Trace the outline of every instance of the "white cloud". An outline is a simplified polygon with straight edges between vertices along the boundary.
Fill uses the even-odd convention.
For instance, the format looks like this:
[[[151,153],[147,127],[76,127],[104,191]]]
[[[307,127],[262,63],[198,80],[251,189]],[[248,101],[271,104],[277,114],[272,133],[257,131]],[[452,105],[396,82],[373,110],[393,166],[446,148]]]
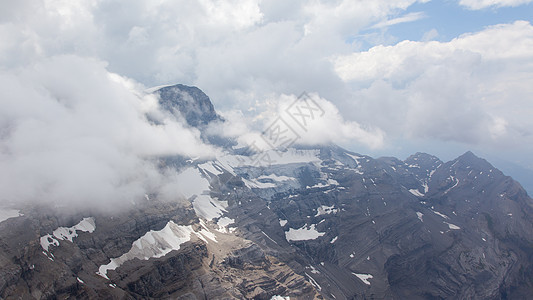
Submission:
[[[530,50],[533,46],[533,25],[524,21],[518,21],[512,24],[492,26],[480,32],[461,36],[448,42],[422,42],[404,41],[392,46],[377,46],[363,52],[337,57],[335,61],[336,70],[341,78],[359,90],[353,94],[354,102],[348,105],[353,108],[358,118],[380,127],[393,136],[401,136],[411,138],[432,138],[442,140],[451,140],[469,144],[482,144],[494,146],[513,144],[522,147],[531,147],[532,143],[530,129],[533,125],[530,116],[533,111],[532,99],[533,55]]]
[[[419,20],[426,17],[425,13],[421,12],[412,12],[414,13],[409,13],[403,16],[381,22],[371,27],[374,28],[382,28],[391,26],[403,23],[412,22]]]
[[[464,6],[468,8],[473,10],[477,10],[492,7],[514,7],[526,4],[533,2],[532,0],[460,0],[459,3]]]
[[[349,143],[374,149],[383,147],[385,136],[384,132],[378,128],[374,128],[366,127],[354,121],[349,121],[344,119],[335,105],[331,102],[314,94],[309,94],[310,99],[309,104],[315,111],[313,114],[305,110],[303,100],[299,99],[293,95],[282,95],[278,100],[277,107],[277,111],[273,112],[266,125],[270,125],[277,117],[283,118],[291,129],[299,135],[296,144],[313,145],[326,144],[330,143],[343,144]],[[298,111],[290,108],[291,104],[301,107]],[[299,117],[294,113],[300,111],[307,116]]]
[[[143,87],[130,80],[109,72],[101,61],[70,56],[56,56],[38,63],[7,72],[0,70],[0,104],[3,108],[0,112],[0,186],[2,202],[35,202],[58,205],[93,206],[101,208],[105,205],[118,206],[138,200],[168,183],[166,177],[158,168],[158,157],[167,155],[208,156],[214,153],[214,148],[202,144],[198,131],[183,127],[182,122],[160,113],[155,97],[141,93]],[[160,115],[159,125],[150,124],[145,114]]]
[[[131,189],[136,195],[159,183],[160,175],[148,157],[179,151],[185,154],[206,149],[198,143],[198,132],[183,129],[177,121],[157,112],[152,99],[139,94],[135,81],[147,85],[180,83],[197,85],[211,97],[217,109],[243,112],[226,115],[230,122],[222,126],[227,135],[238,136],[242,145],[256,139],[259,130],[249,124],[272,117],[267,112],[278,112],[277,95],[295,95],[307,90],[319,94],[329,112],[302,142],[308,143],[357,141],[357,146],[382,147],[386,133],[387,140],[425,138],[490,146],[511,144],[531,149],[531,133],[532,58],[533,40],[531,26],[527,21],[495,26],[477,33],[464,35],[448,42],[401,42],[391,46],[376,46],[361,52],[361,48],[376,41],[372,26],[386,26],[419,19],[422,13],[404,13],[414,3],[428,1],[402,0],[276,1],[272,0],[212,1],[161,0],[155,1],[45,0],[40,1],[13,1],[3,4],[0,13],[0,71],[2,102],[10,102],[0,112],[3,163],[16,168],[6,155],[28,155],[17,160],[21,165],[10,179],[5,171],[1,176],[11,180],[36,166],[46,170],[63,159],[76,160],[80,156],[88,158],[89,181],[102,183],[102,195],[116,192],[120,187],[141,186],[139,190]],[[52,185],[42,183],[44,179],[67,180],[76,170],[68,164],[64,172],[34,174],[35,189],[27,189],[26,199],[38,193],[37,187],[53,196]],[[460,3],[473,9],[517,5],[526,1],[464,1]],[[138,117],[148,110],[165,122],[163,126],[151,126]],[[191,141],[174,149],[174,139]],[[440,33],[432,30],[424,36],[432,40]],[[144,173],[130,176],[135,168],[141,168]],[[7,142],[5,138],[14,134],[19,138]],[[88,148],[76,146],[80,139]],[[73,195],[63,190],[63,199]],[[42,144],[43,153],[39,154],[36,147]],[[99,115],[103,122],[95,121],[94,115]],[[37,139],[27,139],[33,131]],[[24,126],[14,128],[15,120]]]

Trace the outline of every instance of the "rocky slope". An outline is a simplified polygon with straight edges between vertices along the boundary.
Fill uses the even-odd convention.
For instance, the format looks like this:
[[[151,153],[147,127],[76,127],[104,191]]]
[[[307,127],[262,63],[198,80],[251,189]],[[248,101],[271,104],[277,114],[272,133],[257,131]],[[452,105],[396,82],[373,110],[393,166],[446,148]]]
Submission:
[[[224,154],[211,161],[196,161],[178,157],[164,159],[165,166],[176,168],[187,181],[194,183],[194,192],[187,198],[165,203],[151,197],[120,214],[109,215],[95,212],[67,213],[40,207],[22,209],[23,216],[16,216],[0,222],[0,298],[10,298],[211,299],[270,299],[276,295],[298,299],[524,299],[533,293],[533,202],[519,184],[470,152],[446,163],[431,155],[418,152],[404,161],[394,158],[373,158],[345,150],[334,145],[312,147],[293,147],[281,152],[270,151],[279,158],[265,166],[243,163],[250,160],[245,151],[227,145]],[[214,121],[220,121],[208,97],[196,88],[179,85],[158,90],[162,106],[184,118],[190,126],[201,128]]]

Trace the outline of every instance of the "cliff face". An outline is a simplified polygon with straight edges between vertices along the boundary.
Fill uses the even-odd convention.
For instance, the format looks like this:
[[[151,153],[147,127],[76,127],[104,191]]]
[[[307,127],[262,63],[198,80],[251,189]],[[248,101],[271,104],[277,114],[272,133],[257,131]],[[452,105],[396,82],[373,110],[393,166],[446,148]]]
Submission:
[[[56,209],[37,207],[23,209],[24,215],[0,222],[0,298],[86,298],[136,299],[159,298],[186,299],[270,299],[275,296],[289,296],[296,299],[383,299],[521,299],[533,294],[533,202],[519,184],[470,152],[446,163],[431,155],[418,152],[404,161],[394,158],[372,158],[331,145],[322,147],[291,148],[281,153],[269,153],[280,158],[267,165],[255,166],[242,149],[226,148],[221,156],[209,161],[197,161],[180,158],[165,158],[165,167],[176,168],[182,177],[193,183],[195,191],[189,199],[176,198],[175,202],[164,202],[151,197],[121,213],[112,215],[92,212],[60,213]],[[169,112],[180,113],[190,126],[201,127],[219,119],[208,98],[199,89],[179,85],[158,90],[162,104]]]

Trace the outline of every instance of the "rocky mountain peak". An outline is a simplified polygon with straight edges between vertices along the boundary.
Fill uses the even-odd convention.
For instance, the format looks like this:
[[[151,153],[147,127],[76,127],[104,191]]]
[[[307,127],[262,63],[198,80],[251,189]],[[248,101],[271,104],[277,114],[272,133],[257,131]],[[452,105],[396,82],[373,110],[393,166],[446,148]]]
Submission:
[[[424,165],[428,165],[432,166],[442,164],[442,161],[437,157],[426,153],[420,152],[418,152],[408,157],[404,162],[409,165],[413,164]]]
[[[168,86],[157,89],[154,93],[160,96],[160,105],[165,109],[174,114],[181,114],[190,126],[197,127],[203,127],[216,120],[221,120],[221,118],[216,112],[210,99],[203,91],[196,87],[179,84]]]
[[[462,155],[450,162],[450,168],[461,169],[472,169],[482,171],[489,171],[496,168],[484,159],[480,158],[470,151],[467,151]]]

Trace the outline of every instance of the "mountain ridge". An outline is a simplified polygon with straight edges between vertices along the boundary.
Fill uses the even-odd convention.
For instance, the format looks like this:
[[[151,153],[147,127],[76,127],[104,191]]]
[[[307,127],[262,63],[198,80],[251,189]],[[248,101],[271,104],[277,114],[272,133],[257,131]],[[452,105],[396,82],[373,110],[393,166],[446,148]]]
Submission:
[[[269,299],[279,296],[301,299],[494,299],[523,298],[533,293],[533,249],[533,201],[519,184],[470,151],[445,163],[433,155],[417,152],[403,161],[396,158],[374,158],[331,145],[320,146],[294,146],[283,152],[283,159],[260,167],[251,163],[245,151],[234,151],[232,147],[224,147],[224,154],[210,160],[163,158],[165,168],[174,168],[178,174],[175,180],[191,181],[191,195],[184,200],[177,195],[174,202],[150,197],[117,214],[105,214],[94,212],[62,213],[55,209],[24,208],[24,215],[0,221],[0,297],[53,298],[99,298],[122,299],[157,298],[192,299]],[[198,88],[176,85],[162,88],[156,92],[164,109],[181,115],[189,126],[202,128],[220,120],[209,98]],[[87,228],[77,223],[91,217],[95,228]]]

